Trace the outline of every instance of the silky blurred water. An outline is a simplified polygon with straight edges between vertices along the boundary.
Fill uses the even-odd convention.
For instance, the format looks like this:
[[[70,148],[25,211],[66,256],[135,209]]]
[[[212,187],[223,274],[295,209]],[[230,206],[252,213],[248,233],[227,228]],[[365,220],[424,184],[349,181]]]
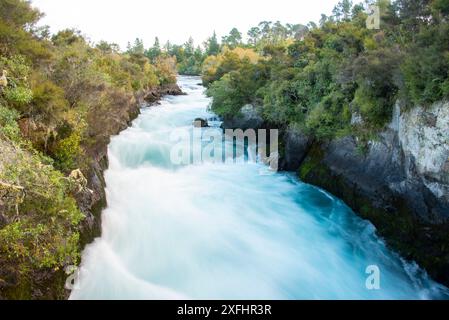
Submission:
[[[145,109],[131,127],[112,139],[109,149],[110,166],[106,174],[108,207],[104,210],[102,218],[102,236],[84,250],[79,276],[71,295],[71,299],[429,299],[446,297],[447,289],[433,281],[416,265],[407,263],[387,249],[383,241],[376,236],[374,226],[356,216],[344,203],[324,191],[301,182],[291,174],[285,173],[272,174],[265,165],[253,162],[236,164],[211,163],[177,166],[170,161],[170,151],[174,143],[169,137],[175,129],[191,130],[194,118],[213,118],[207,110],[209,102],[197,77],[180,77],[179,83],[188,96],[165,97],[160,106]],[[380,273],[380,290],[367,290],[365,269],[371,265],[379,266]]]

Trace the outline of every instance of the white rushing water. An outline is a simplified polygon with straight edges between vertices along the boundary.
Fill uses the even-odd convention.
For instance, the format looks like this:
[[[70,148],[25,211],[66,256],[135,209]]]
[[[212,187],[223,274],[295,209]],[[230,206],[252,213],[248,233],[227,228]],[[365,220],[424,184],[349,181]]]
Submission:
[[[360,219],[338,199],[319,189],[301,182],[289,173],[261,174],[267,168],[262,164],[204,164],[173,166],[170,160],[170,150],[174,143],[169,136],[175,129],[192,127],[192,122],[196,117],[209,118],[213,116],[206,110],[210,101],[204,94],[199,78],[181,76],[179,83],[188,96],[165,97],[160,106],[142,109],[142,113],[130,128],[113,138],[109,148],[110,167],[106,174],[108,206],[102,217],[102,236],[86,248],[83,254],[80,272],[71,295],[72,299],[352,299],[418,299],[443,298],[447,289],[431,280],[417,266],[406,263],[387,249],[383,241],[376,236],[374,226]],[[368,290],[366,268],[373,265],[378,266],[380,273],[380,290]]]

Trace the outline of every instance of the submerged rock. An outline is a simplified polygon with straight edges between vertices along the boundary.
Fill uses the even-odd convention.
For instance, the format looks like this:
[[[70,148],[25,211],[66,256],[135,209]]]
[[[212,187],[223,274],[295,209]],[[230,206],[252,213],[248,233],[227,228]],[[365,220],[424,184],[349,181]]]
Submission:
[[[194,127],[197,128],[205,128],[209,127],[208,122],[207,120],[200,118],[196,118],[193,123]]]

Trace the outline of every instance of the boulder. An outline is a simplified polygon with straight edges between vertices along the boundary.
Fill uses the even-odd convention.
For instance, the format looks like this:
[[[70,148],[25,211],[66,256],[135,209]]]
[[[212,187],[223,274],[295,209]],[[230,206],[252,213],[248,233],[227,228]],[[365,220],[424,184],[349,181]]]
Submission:
[[[193,123],[194,127],[197,128],[205,128],[209,127],[208,122],[207,120],[200,118],[196,118]]]
[[[226,118],[223,120],[222,129],[240,129],[244,130],[251,129],[261,129],[264,125],[264,121],[260,114],[258,108],[252,105],[248,104],[241,109],[239,114],[231,118]]]
[[[143,100],[148,103],[150,104],[154,104],[158,102],[164,95],[171,95],[176,96],[181,95],[185,95],[185,94],[177,84],[168,84],[152,88],[145,92],[143,96]]]

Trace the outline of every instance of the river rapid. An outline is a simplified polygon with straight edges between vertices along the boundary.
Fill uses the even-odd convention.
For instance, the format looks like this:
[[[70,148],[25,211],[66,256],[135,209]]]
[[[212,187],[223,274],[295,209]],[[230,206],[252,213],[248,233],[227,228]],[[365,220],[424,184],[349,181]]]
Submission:
[[[175,129],[192,130],[192,121],[196,118],[214,118],[208,110],[209,101],[197,77],[179,77],[179,84],[187,96],[166,96],[158,106],[142,108],[142,113],[127,130],[113,138],[109,146],[110,167],[105,174],[108,207],[102,213],[102,235],[85,249],[70,299],[430,299],[447,297],[447,288],[432,281],[416,264],[406,262],[386,247],[383,240],[376,236],[373,225],[359,218],[340,200],[320,189],[303,183],[290,173],[272,173],[265,164],[252,161],[237,164],[208,162],[183,165],[175,165],[169,156],[176,141],[170,138]],[[220,125],[212,120],[211,125]]]

